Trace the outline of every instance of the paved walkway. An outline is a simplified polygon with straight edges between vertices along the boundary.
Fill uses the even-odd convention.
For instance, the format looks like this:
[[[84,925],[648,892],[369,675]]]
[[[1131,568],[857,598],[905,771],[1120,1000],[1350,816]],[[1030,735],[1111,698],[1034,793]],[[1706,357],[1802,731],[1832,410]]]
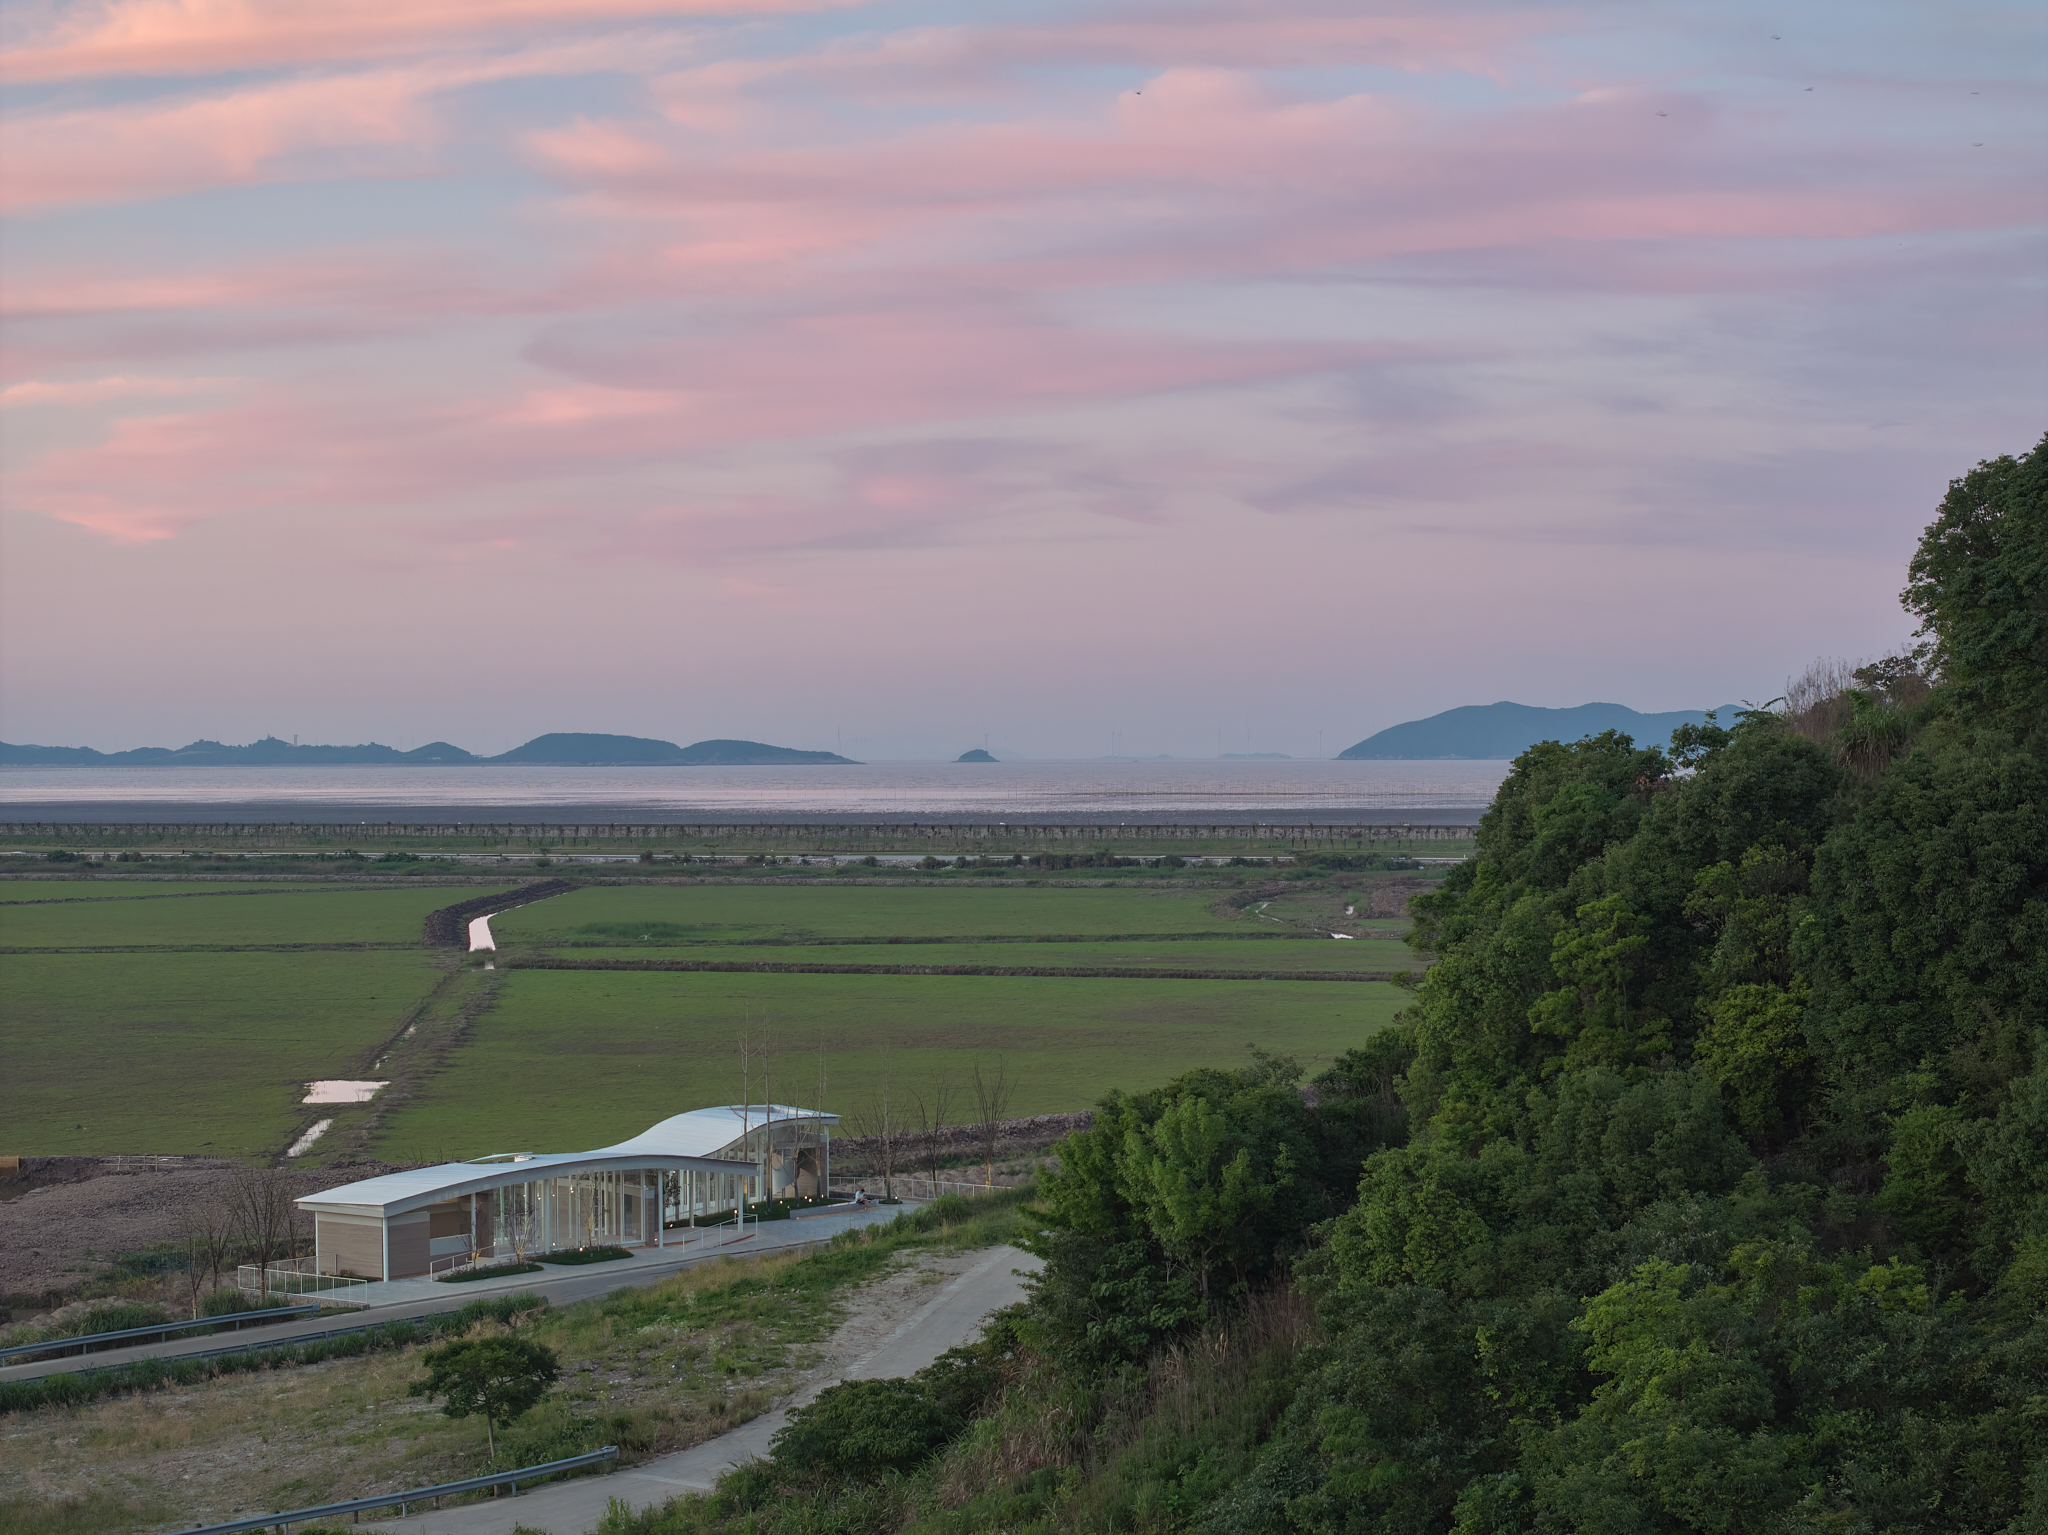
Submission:
[[[614,1497],[638,1510],[690,1491],[708,1491],[730,1467],[764,1455],[791,1408],[802,1405],[833,1380],[827,1379],[731,1432],[681,1452],[655,1458],[631,1469],[546,1486],[515,1498],[503,1498],[362,1526],[389,1535],[510,1535],[518,1525],[553,1535],[585,1535],[596,1528]],[[837,1380],[878,1379],[908,1375],[934,1361],[940,1354],[977,1336],[984,1318],[1025,1295],[1019,1272],[1037,1272],[1042,1262],[1008,1245],[989,1250],[865,1353],[841,1366]]]
[[[474,1299],[530,1290],[559,1305],[606,1295],[619,1288],[649,1285],[691,1266],[725,1257],[740,1257],[823,1242],[848,1227],[885,1222],[915,1205],[856,1210],[849,1209],[797,1219],[750,1225],[747,1238],[735,1241],[729,1228],[694,1229],[688,1246],[636,1250],[629,1259],[572,1268],[544,1267],[541,1272],[461,1284],[446,1284],[424,1279],[383,1282],[347,1292],[361,1309],[336,1305],[326,1314],[265,1327],[249,1326],[222,1334],[184,1338],[0,1368],[0,1382],[109,1367],[144,1358],[173,1358],[204,1354],[244,1344],[297,1340],[340,1329],[451,1311]]]

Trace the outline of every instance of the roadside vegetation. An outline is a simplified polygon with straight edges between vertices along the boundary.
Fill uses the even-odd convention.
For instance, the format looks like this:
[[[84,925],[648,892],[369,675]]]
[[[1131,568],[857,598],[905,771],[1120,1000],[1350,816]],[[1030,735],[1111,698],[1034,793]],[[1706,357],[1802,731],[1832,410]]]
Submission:
[[[861,1288],[923,1258],[1012,1240],[1033,1191],[1021,1187],[970,1200],[949,1196],[885,1224],[858,1229],[818,1249],[704,1263],[651,1286],[558,1308],[526,1294],[485,1298],[457,1311],[347,1337],[181,1365],[175,1360],[0,1386],[0,1535],[117,1535],[458,1479],[489,1470],[492,1439],[498,1466],[536,1464],[617,1443],[627,1463],[699,1442],[766,1411],[837,1325]],[[480,1414],[456,1419],[412,1387],[432,1374],[425,1356],[454,1342],[496,1340],[545,1349],[558,1363],[559,1379],[535,1407],[491,1428]]]
[[[1438,956],[1409,1009],[1297,1094],[1290,1061],[1189,1072],[1150,1092],[1110,1092],[1043,1182],[1042,1281],[981,1343],[888,1390],[827,1392],[780,1437],[771,1462],[733,1472],[715,1493],[608,1519],[604,1535],[1186,1531],[1225,1535],[1508,1535],[1512,1532],[1939,1532],[2028,1535],[2048,1527],[2048,743],[2048,444],[1957,480],[1911,565],[1905,605],[1924,623],[1922,648],[1872,664],[1817,667],[1772,705],[1676,732],[1667,750],[1611,733],[1523,753],[1480,828],[1478,856],[1416,902],[1415,942]],[[857,1457],[832,1451],[833,1431],[860,1434]]]

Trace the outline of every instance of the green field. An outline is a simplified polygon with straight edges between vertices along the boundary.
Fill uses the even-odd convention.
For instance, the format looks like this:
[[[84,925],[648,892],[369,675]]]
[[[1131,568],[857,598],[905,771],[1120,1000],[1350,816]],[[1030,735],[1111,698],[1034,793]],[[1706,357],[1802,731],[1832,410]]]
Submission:
[[[12,955],[5,959],[6,982],[0,1000],[0,1154],[130,1153],[277,1154],[311,1116],[299,1103],[307,1079],[358,1075],[442,975],[424,951],[397,953]]]
[[[46,905],[0,904],[0,947],[29,948],[167,947],[347,943],[417,945],[427,913],[488,890],[403,887],[381,890],[310,886],[258,888],[155,899],[68,901]]]
[[[1270,972],[1410,970],[1417,963],[1405,944],[1387,940],[1271,939],[1265,940],[1192,938],[1140,943],[993,942],[950,944],[915,943],[743,944],[698,943],[679,947],[640,942],[595,946],[548,945],[545,951],[569,960],[713,961],[752,964],[797,964],[1154,969],[1205,969]]]
[[[794,884],[591,886],[495,918],[502,948],[598,959],[1252,972],[1276,980],[478,969],[455,952],[417,946],[429,910],[516,884],[368,888],[350,878],[283,885],[194,882],[0,883],[0,985],[0,1154],[209,1153],[274,1158],[316,1118],[335,1119],[313,1158],[371,1151],[395,1157],[519,1147],[575,1149],[631,1134],[680,1109],[739,1096],[732,1041],[742,1026],[767,1027],[786,1054],[780,1096],[813,1099],[820,1043],[830,1071],[828,1106],[851,1109],[887,1075],[900,1093],[1002,1058],[1023,1084],[1012,1113],[1083,1109],[1110,1086],[1143,1087],[1200,1063],[1235,1062],[1251,1042],[1316,1066],[1387,1022],[1406,997],[1386,982],[1285,979],[1320,971],[1404,972],[1415,965],[1391,921],[1352,920],[1352,943],[1312,936],[1348,899],[1341,890],[1291,886],[1260,910],[1177,885]],[[314,1110],[301,1104],[302,1082],[326,1076],[389,1078],[393,1086],[364,1108]]]
[[[1144,1089],[1198,1065],[1239,1065],[1251,1045],[1295,1056],[1312,1070],[1386,1024],[1408,997],[1385,983],[1203,982],[1109,979],[608,973],[520,970],[506,975],[498,1003],[447,1067],[389,1116],[375,1146],[386,1157],[465,1157],[510,1150],[575,1150],[610,1144],[688,1107],[739,1100],[741,1084],[735,1041],[744,1027],[767,1031],[778,1049],[773,1090],[777,1101],[815,1102],[820,1048],[829,1074],[825,1106],[843,1112],[856,1108],[888,1078],[896,1095],[933,1085],[943,1071],[959,1081],[976,1061],[989,1070],[1000,1060],[1020,1084],[1012,1115],[1084,1109],[1109,1088]],[[752,1096],[764,1096],[757,1066]]]
[[[922,937],[969,938],[1066,934],[1165,934],[1225,931],[1245,924],[1243,916],[1214,909],[1218,895],[1177,889],[1035,887],[960,885],[906,887],[858,885],[594,887],[524,907],[492,921],[500,946],[586,940],[633,942],[642,933],[671,942],[782,938]]]

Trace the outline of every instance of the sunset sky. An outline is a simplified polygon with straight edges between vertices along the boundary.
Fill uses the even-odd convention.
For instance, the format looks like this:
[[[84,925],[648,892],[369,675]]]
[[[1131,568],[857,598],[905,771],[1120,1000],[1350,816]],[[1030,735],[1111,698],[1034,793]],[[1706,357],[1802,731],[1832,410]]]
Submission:
[[[1462,703],[1616,701],[1651,711],[1771,697],[1816,654],[1881,655],[1911,632],[1895,601],[1914,542],[1949,478],[2048,427],[2043,304],[2048,34],[2041,5],[1657,3],[916,3],[773,0],[15,0],[0,31],[6,220],[0,737],[105,748],[259,736],[500,750],[548,729],[756,739],[872,757],[948,754],[989,739],[1042,756],[1261,749],[1327,755],[1381,727]]]

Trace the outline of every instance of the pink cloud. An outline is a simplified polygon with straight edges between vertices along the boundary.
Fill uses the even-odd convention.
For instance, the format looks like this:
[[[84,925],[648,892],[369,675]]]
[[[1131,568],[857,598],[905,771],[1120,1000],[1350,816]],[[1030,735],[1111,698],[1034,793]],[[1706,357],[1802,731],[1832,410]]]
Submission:
[[[1762,119],[1721,96],[1623,86],[1478,108],[1371,90],[1313,97],[1258,70],[1330,61],[1509,77],[1540,16],[1380,16],[1250,6],[1110,15],[1038,28],[921,28],[673,69],[695,40],[603,39],[260,82],[205,94],[20,117],[13,195],[25,203],[149,198],[184,189],[347,174],[438,174],[443,147],[475,129],[455,93],[485,81],[598,69],[649,77],[606,110],[496,133],[543,181],[510,255],[391,243],[252,262],[221,253],[187,270],[117,258],[17,276],[12,302],[55,358],[299,347],[303,375],[260,400],[119,422],[101,443],[50,450],[14,477],[18,502],[116,539],[163,539],[209,516],[306,508],[414,518],[387,536],[450,549],[571,548],[587,559],[727,563],[767,552],[931,542],[1025,506],[1165,528],[1196,481],[1172,455],[1147,450],[1064,461],[1058,485],[1002,464],[847,458],[853,434],[992,430],[1083,406],[1506,355],[1529,343],[1512,335],[1429,343],[1207,340],[1116,314],[1126,291],[1147,284],[1273,283],[1421,258],[1444,284],[1481,269],[1504,285],[1715,289],[1717,242],[1850,242],[1893,231],[1998,229],[2035,216],[2034,193],[2014,179],[1960,177],[1942,155],[1804,147],[1764,154]],[[110,5],[32,55],[109,72],[427,48],[485,26],[484,8],[135,3]],[[1517,483],[1583,472],[1532,428],[1481,435],[1455,476],[1434,475],[1435,451],[1330,447],[1300,472],[1215,476],[1254,506],[1315,514],[1375,497],[1484,500]],[[632,478],[771,442],[827,486],[656,492]],[[367,343],[401,335],[460,350],[456,321],[506,320],[440,393]],[[774,10],[515,3],[489,9],[495,41],[541,25]],[[1682,281],[1617,254],[1629,244],[1691,253]],[[1044,86],[1032,69],[1128,65],[1127,86],[1093,72]],[[596,484],[600,506],[558,510]],[[480,496],[504,503],[489,519],[469,515]]]
[[[384,56],[549,28],[682,18],[740,18],[837,9],[862,0],[430,0],[417,4],[386,0],[109,0],[0,55],[0,71],[20,83],[113,76],[209,73],[284,64],[330,64],[339,60]]]
[[[675,40],[607,38],[491,55],[375,68],[344,74],[300,75],[209,93],[17,116],[7,127],[14,166],[0,188],[0,204],[18,208],[77,202],[147,199],[218,186],[351,175],[435,174],[441,169],[429,156],[450,134],[442,97],[460,89],[509,79],[600,70],[632,72],[653,69],[679,51]]]
[[[222,389],[233,385],[237,380],[222,378],[180,378],[122,375],[90,380],[58,381],[27,380],[0,389],[0,408],[33,405],[92,405],[119,398],[163,396]]]
[[[1664,240],[1846,240],[1887,232],[2005,227],[2034,217],[2034,193],[2018,180],[1958,180],[1944,157],[1759,156],[1744,120],[1685,95],[1619,89],[1472,118],[1365,94],[1312,102],[1277,96],[1240,71],[1177,67],[1085,112],[916,128],[891,135],[776,145],[742,133],[736,141],[645,121],[584,121],[528,135],[531,158],[570,194],[560,216],[590,228],[632,231],[631,254],[612,253],[585,274],[598,287],[665,280],[697,295],[758,296],[802,290],[807,306],[972,288],[1030,293],[1284,272],[1411,255]],[[685,85],[661,83],[661,99],[697,101]]]

